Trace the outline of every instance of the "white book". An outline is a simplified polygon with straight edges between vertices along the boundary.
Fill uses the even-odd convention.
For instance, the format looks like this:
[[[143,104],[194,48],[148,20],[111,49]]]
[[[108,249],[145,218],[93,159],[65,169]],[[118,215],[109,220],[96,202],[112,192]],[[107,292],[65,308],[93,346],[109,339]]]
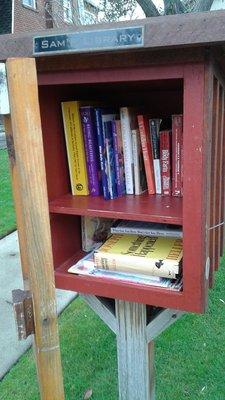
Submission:
[[[178,238],[182,238],[183,234],[182,233],[182,229],[180,226],[174,225],[156,223],[137,221],[126,220],[122,220],[118,222],[111,226],[110,230],[112,234],[131,234],[143,236],[152,236],[165,237]]]
[[[134,170],[133,161],[132,140],[131,125],[133,117],[132,114],[131,110],[127,107],[121,107],[120,110],[121,129],[122,135],[123,146],[124,158],[125,182],[126,190],[126,194],[134,194]]]

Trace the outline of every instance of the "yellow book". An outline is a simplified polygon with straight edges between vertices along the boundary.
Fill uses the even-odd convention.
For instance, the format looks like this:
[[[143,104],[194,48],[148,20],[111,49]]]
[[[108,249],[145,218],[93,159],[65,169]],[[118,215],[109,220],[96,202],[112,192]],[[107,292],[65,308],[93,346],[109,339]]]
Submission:
[[[62,110],[66,143],[68,161],[72,193],[74,195],[89,195],[88,184],[88,177],[87,172],[85,152],[83,135],[79,109],[83,105],[78,101],[70,101],[68,102],[62,102]]]
[[[183,253],[182,246],[182,240],[180,239],[165,237],[152,237],[133,235],[124,235],[114,234],[95,252],[94,257],[95,264],[97,268],[127,272],[134,272],[154,276],[158,276],[168,278],[175,278],[180,271]]]

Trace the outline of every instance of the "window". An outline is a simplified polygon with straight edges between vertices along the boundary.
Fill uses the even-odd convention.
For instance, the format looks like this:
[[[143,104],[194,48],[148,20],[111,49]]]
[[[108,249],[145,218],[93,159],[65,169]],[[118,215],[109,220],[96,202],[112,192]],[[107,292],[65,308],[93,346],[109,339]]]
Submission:
[[[22,0],[22,4],[24,5],[32,8],[34,9],[38,8],[36,6],[36,0]]]
[[[71,0],[63,0],[63,11],[64,21],[68,23],[72,23],[73,21],[73,14]]]

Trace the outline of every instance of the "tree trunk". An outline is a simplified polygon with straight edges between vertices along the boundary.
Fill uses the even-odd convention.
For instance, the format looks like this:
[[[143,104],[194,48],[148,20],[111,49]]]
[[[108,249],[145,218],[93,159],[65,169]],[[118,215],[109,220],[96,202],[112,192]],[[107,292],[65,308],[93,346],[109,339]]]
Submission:
[[[144,12],[146,16],[146,17],[159,16],[160,14],[158,10],[152,1],[153,0],[138,0],[137,2],[140,6]]]
[[[184,4],[179,0],[164,0],[164,13],[165,15],[170,14],[180,14],[185,12],[186,10]]]
[[[211,7],[214,0],[196,0],[195,4],[192,11],[194,12],[209,11]]]

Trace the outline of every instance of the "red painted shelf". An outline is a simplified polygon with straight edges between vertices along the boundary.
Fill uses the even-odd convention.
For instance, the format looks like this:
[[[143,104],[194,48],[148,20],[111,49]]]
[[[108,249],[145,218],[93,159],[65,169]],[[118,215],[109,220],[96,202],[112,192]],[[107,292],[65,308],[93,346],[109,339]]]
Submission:
[[[166,308],[167,307],[176,309],[178,306],[183,307],[184,293],[166,288],[162,288],[118,280],[93,276],[84,276],[68,273],[68,268],[84,256],[85,252],[79,251],[76,254],[60,266],[55,269],[55,280],[57,288],[84,293],[88,293],[105,297],[122,299],[126,301],[143,302],[146,304],[154,304],[158,306]]]
[[[50,202],[49,207],[51,213],[67,214],[74,215],[82,215],[113,218],[155,222],[173,224],[182,225],[182,199],[180,198],[165,196],[144,194],[139,196],[128,195],[112,200],[106,200],[101,196],[96,197],[88,196],[72,196],[71,194],[67,194]]]

